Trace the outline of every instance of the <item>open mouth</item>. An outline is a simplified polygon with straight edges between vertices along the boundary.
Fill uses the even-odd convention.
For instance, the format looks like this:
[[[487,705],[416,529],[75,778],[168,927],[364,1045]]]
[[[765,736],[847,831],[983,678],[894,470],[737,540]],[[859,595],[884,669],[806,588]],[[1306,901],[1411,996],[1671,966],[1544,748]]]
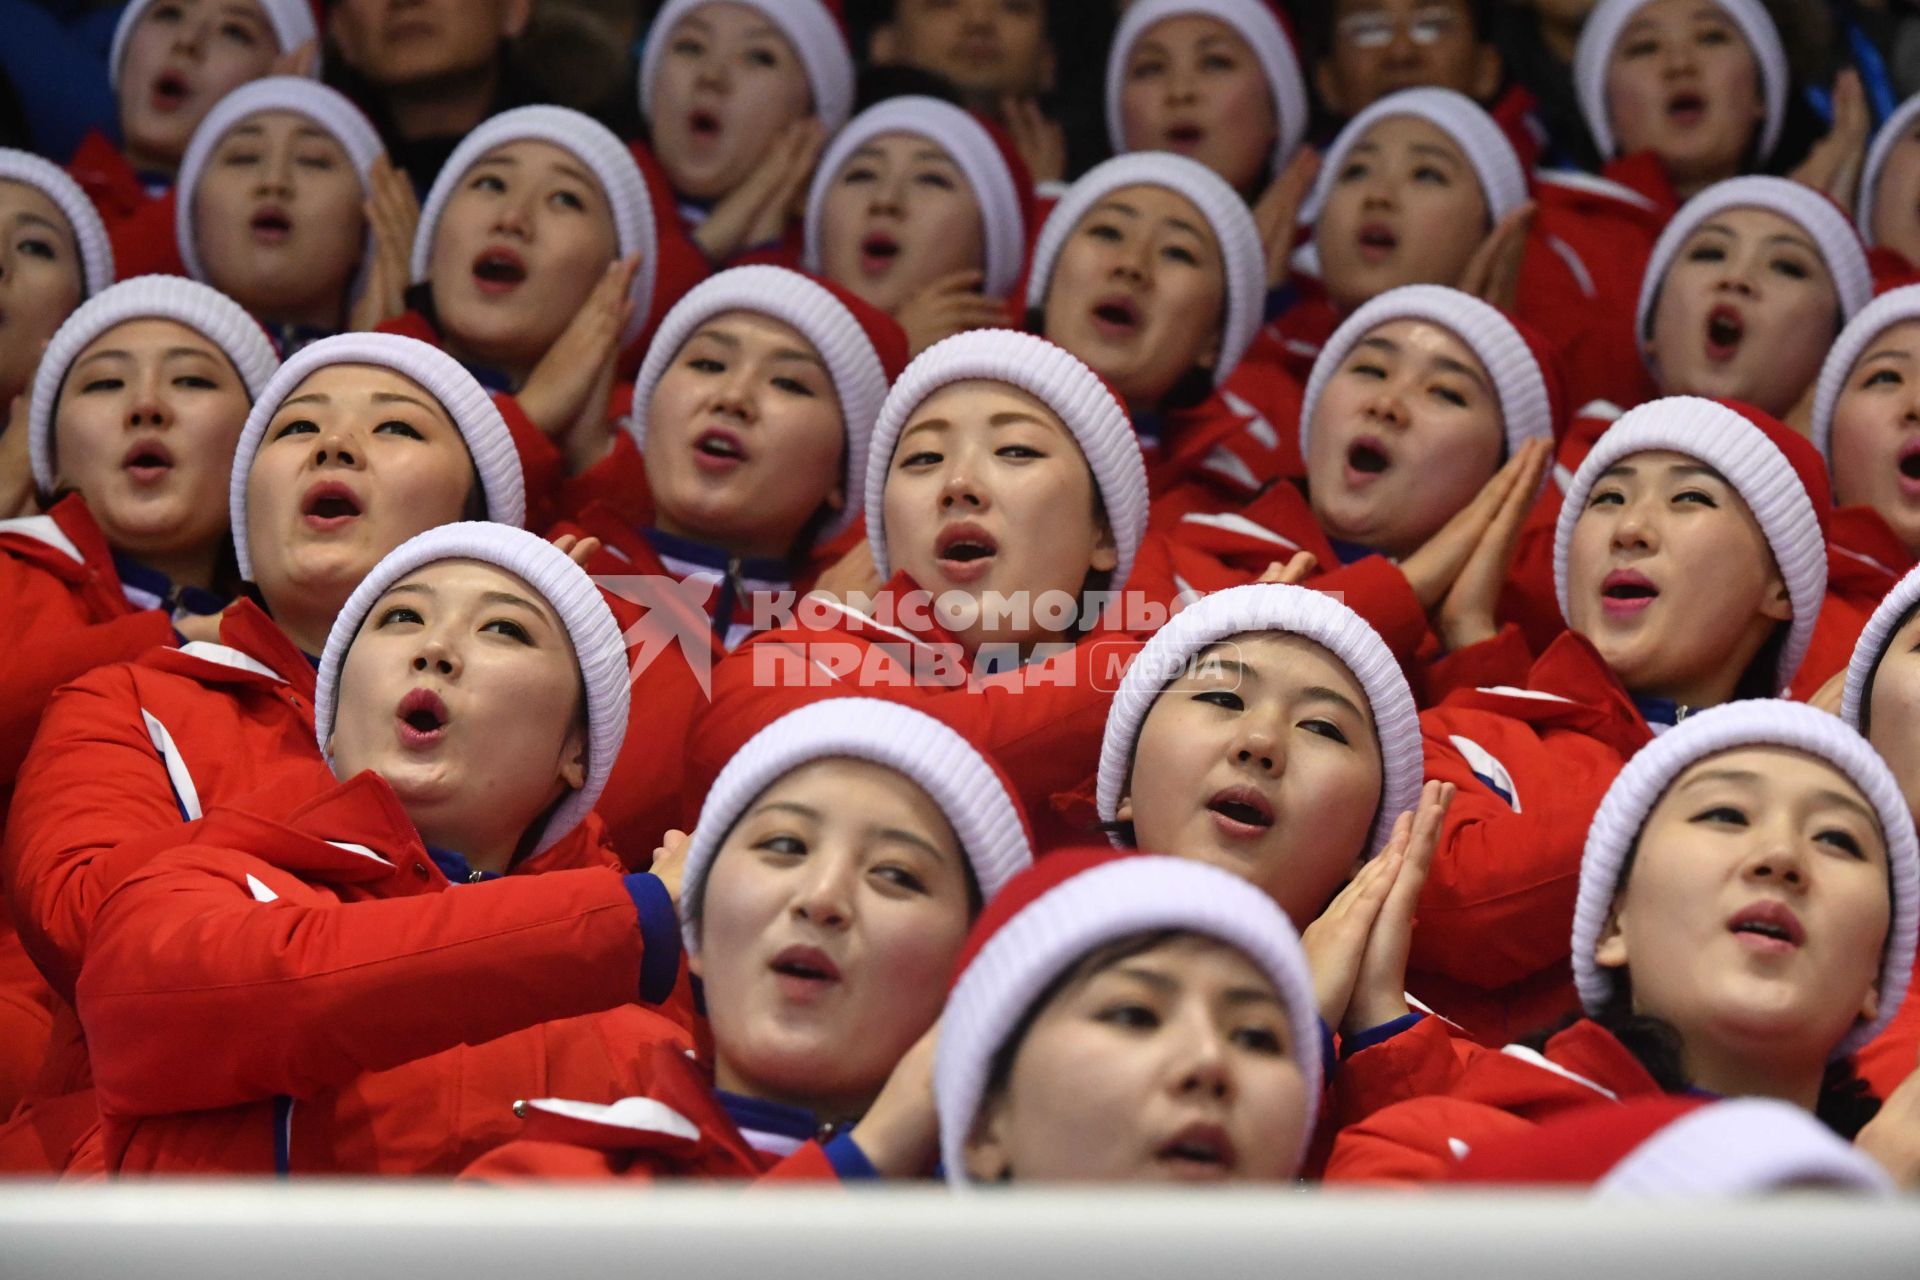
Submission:
[[[748,456],[741,439],[733,433],[719,428],[711,428],[701,433],[693,442],[698,462],[708,469],[731,469],[745,462]]]
[[[700,141],[710,141],[717,138],[723,126],[717,114],[706,110],[695,110],[688,115],[688,129],[693,138]]]
[[[428,689],[418,688],[408,692],[401,700],[396,709],[400,737],[403,744],[415,748],[425,747],[438,742],[443,736],[450,717],[447,707],[438,694]]]
[[[363,514],[362,504],[351,489],[339,482],[323,482],[312,487],[307,493],[301,505],[301,514],[310,527],[326,530],[336,529]]]
[[[1220,1126],[1211,1124],[1194,1124],[1186,1127],[1158,1148],[1155,1158],[1161,1163],[1189,1176],[1219,1176],[1230,1172],[1236,1164],[1237,1156],[1231,1139]]]
[[[1706,327],[1706,347],[1709,358],[1717,362],[1729,360],[1737,353],[1744,337],[1744,319],[1740,312],[1729,304],[1717,305],[1708,315]]]
[[[1910,436],[1901,447],[1897,465],[1903,491],[1910,497],[1920,492],[1920,436]]]
[[[1173,148],[1179,150],[1190,149],[1198,145],[1205,138],[1205,132],[1199,125],[1191,123],[1177,123],[1166,130],[1166,138]]]
[[[1110,336],[1129,337],[1137,331],[1140,320],[1139,309],[1132,299],[1118,295],[1100,300],[1094,307],[1092,312],[1097,328]]]
[[[1659,589],[1644,575],[1634,570],[1615,570],[1607,575],[1601,586],[1602,607],[1610,614],[1620,616],[1632,614],[1650,605],[1659,596]]]
[[[1387,257],[1397,250],[1399,237],[1391,227],[1381,223],[1369,223],[1360,228],[1357,239],[1360,252],[1370,260],[1377,260]]]
[[[1699,123],[1706,115],[1707,105],[1704,96],[1695,91],[1684,91],[1671,97],[1666,104],[1666,114],[1671,121],[1683,127],[1690,127]]]
[[[151,102],[154,108],[163,111],[172,111],[183,105],[192,92],[190,83],[178,72],[166,71],[156,78],[151,94]]]
[[[1755,903],[1736,914],[1728,924],[1729,932],[1754,940],[1761,950],[1774,951],[1789,950],[1801,946],[1805,940],[1805,931],[1796,914],[1781,902],[1764,900]]]
[[[474,277],[484,292],[501,292],[513,289],[525,282],[528,272],[524,260],[510,249],[495,247],[483,251],[476,259],[472,269]]]
[[[900,252],[900,246],[896,239],[883,230],[869,233],[860,243],[862,269],[869,277],[883,274],[893,265]]]
[[[1273,826],[1274,814],[1271,803],[1260,793],[1248,787],[1234,787],[1217,792],[1208,802],[1207,808],[1220,820],[1217,824],[1229,834],[1246,836],[1264,832]]]
[[[256,239],[277,242],[286,240],[291,232],[291,217],[283,210],[272,205],[256,211],[249,223],[249,229]]]
[[[770,969],[784,980],[783,984],[792,994],[809,994],[816,993],[841,980],[840,970],[826,953],[817,947],[791,946],[778,952],[769,964]]]
[[[941,561],[964,565],[977,563],[992,558],[997,552],[997,543],[991,535],[976,525],[956,525],[941,532],[936,541],[936,555]]]
[[[1347,464],[1350,472],[1360,476],[1375,476],[1383,473],[1391,466],[1391,458],[1380,442],[1371,437],[1363,437],[1351,443],[1347,455]]]
[[[170,452],[165,446],[157,441],[138,441],[129,448],[123,458],[122,467],[137,484],[156,484],[170,474],[174,461]]]

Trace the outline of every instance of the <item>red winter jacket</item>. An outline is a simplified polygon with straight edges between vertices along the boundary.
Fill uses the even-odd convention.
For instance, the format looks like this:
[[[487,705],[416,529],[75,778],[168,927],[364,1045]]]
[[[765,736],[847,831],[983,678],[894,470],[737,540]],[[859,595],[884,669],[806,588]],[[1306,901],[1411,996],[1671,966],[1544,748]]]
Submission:
[[[685,783],[690,805],[697,805],[728,760],[759,730],[788,711],[827,697],[875,696],[913,706],[953,727],[999,764],[1035,822],[1036,849],[1087,833],[1047,829],[1048,802],[1054,794],[1072,790],[1095,770],[1112,692],[1145,638],[1116,625],[1092,630],[1076,642],[1011,671],[982,676],[956,640],[937,625],[912,579],[899,572],[880,594],[874,607],[889,623],[877,622],[842,605],[807,601],[792,626],[756,636],[735,650],[715,671],[712,703],[698,721],[689,741]]]
[[[187,275],[177,244],[174,190],[158,194],[150,192],[123,153],[99,131],[86,135],[67,168],[97,209],[106,226],[118,279],[124,280],[147,274]]]
[[[257,793],[279,795],[291,807],[334,784],[313,736],[314,667],[261,610],[243,601],[222,615],[221,643],[154,649],[135,661],[97,668],[61,689],[50,702],[18,779],[1,864],[20,936],[57,993],[71,999],[95,910],[111,888],[154,853],[176,842],[181,825],[211,808]]]
[[[1541,1052],[1515,1045],[1495,1050],[1450,1037],[1438,1019],[1429,1018],[1360,1056],[1373,1058],[1366,1071],[1365,1097],[1352,1100],[1352,1113],[1366,1115],[1338,1134],[1324,1175],[1327,1183],[1424,1183],[1445,1181],[1455,1164],[1481,1142],[1515,1134],[1576,1109],[1659,1094],[1657,1083],[1619,1041],[1593,1021],[1581,1020],[1550,1038]]]
[[[644,941],[636,900],[592,817],[558,844],[490,883],[449,884],[384,780],[364,772],[277,822],[232,808],[207,815],[173,847],[129,874],[101,903],[78,986],[78,1008],[90,1047],[109,1168],[152,1171],[452,1173],[512,1132],[512,1101],[538,1091],[599,1086],[625,1054],[661,1038],[689,1049],[688,1029],[630,1007],[635,999],[670,995],[680,966],[675,927]],[[665,966],[650,952],[666,940]]]
[[[1626,692],[1587,640],[1570,632],[1554,642],[1534,665],[1523,687],[1460,691],[1421,715],[1427,778],[1456,783],[1458,791],[1450,807],[1419,908],[1410,955],[1409,990],[1482,1043],[1496,1044],[1538,1029],[1575,1008],[1568,948],[1582,852],[1593,815],[1621,766],[1654,735]]]
[[[1890,1024],[1874,1039],[1855,1054],[1857,1074],[1868,1083],[1875,1095],[1884,1100],[1897,1088],[1920,1069],[1920,983],[1910,982],[1906,997]],[[1920,977],[1920,965],[1916,965],[1915,977]]]
[[[480,1158],[462,1177],[491,1183],[543,1180],[618,1180],[644,1183],[669,1178],[787,1181],[830,1181],[839,1178],[819,1140],[806,1141],[785,1156],[757,1148],[728,1115],[713,1094],[708,1074],[685,1055],[659,1046],[624,1063],[620,1086],[628,1092],[611,1106],[544,1097],[519,1108],[526,1120],[522,1134]]]

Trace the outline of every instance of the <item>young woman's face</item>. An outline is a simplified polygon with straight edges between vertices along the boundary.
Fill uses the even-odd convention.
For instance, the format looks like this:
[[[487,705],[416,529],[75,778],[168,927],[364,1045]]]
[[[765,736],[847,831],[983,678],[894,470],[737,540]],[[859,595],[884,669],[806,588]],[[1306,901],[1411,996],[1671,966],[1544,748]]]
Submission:
[[[1156,698],[1141,728],[1120,818],[1133,824],[1137,848],[1210,862],[1246,878],[1273,898],[1300,928],[1314,920],[1364,855],[1383,789],[1382,756],[1366,695],[1347,668],[1325,648],[1300,636],[1247,632],[1206,650]]]
[[[1891,149],[1883,162],[1875,192],[1870,232],[1874,243],[1895,250],[1910,263],[1920,264],[1920,123],[1914,123]]]
[[[1800,1050],[1818,1062],[1864,1017],[1872,1016],[1891,910],[1886,844],[1872,808],[1846,774],[1813,757],[1780,747],[1751,747],[1708,757],[1682,773],[1653,809],[1640,836],[1635,859],[1594,955],[1600,964],[1630,974],[1634,1010],[1670,1021],[1688,1043],[1762,1044],[1771,1052]]]
[[[844,419],[835,386],[815,347],[794,328],[759,313],[735,311],[716,316],[696,329],[661,377],[649,402],[645,458],[659,526],[668,532],[727,547],[742,555],[787,557],[797,538],[822,507],[843,508]]]
[[[702,898],[700,954],[691,963],[703,980],[721,1087],[842,1117],[862,1113],[906,1051],[935,1021],[969,922],[968,870],[963,850],[941,810],[920,787],[890,769],[863,761],[829,758],[794,769],[760,795],[727,834],[713,862]]]
[[[1870,341],[1848,375],[1834,407],[1830,444],[1835,506],[1868,505],[1880,514],[1911,552],[1920,554],[1920,321],[1908,321],[1889,327]]]
[[[72,227],[57,205],[38,189],[19,182],[0,180],[0,405],[27,390],[45,343],[80,303],[84,292],[84,268]]]
[[[1344,313],[1390,288],[1419,282],[1454,286],[1491,227],[1488,206],[1475,170],[1450,136],[1436,125],[1414,116],[1392,116],[1375,123],[1348,152],[1333,180],[1315,230],[1323,280],[1333,303]]]
[[[1224,262],[1209,223],[1186,197],[1163,187],[1142,185],[1118,189],[1097,204],[1068,235],[1056,262],[1044,302],[1043,333],[1097,371],[1131,407],[1153,408],[1194,368],[1212,369],[1218,360],[1227,292]]]
[[[355,168],[338,140],[311,120],[292,112],[268,111],[245,118],[216,145],[192,197],[196,245],[209,282],[255,314],[271,320],[330,317],[336,325],[345,314],[347,295],[364,250],[363,190]]]
[[[1810,236],[1795,222],[1770,211],[1740,207],[1716,215],[1687,238],[1669,266],[1655,301],[1645,347],[1663,392],[1745,400],[1776,416],[1786,416],[1813,381],[1840,322],[1840,304],[1830,271]]]
[[[137,20],[125,45],[118,80],[119,120],[129,156],[137,166],[173,170],[184,153],[193,132],[208,110],[231,90],[267,74],[280,53],[276,32],[256,0],[154,0]]]
[[[1077,600],[1091,571],[1113,569],[1118,562],[1113,539],[1096,514],[1096,492],[1091,472],[1069,429],[1038,399],[1003,383],[975,380],[951,384],[937,391],[910,413],[890,462],[882,507],[890,564],[937,598],[951,593],[978,601],[1027,599],[1030,626],[998,625],[991,606],[980,609],[974,626],[953,626],[954,634],[971,653],[984,643],[1024,644],[1049,637],[1039,600],[1053,592]],[[1055,624],[1070,628],[1076,620],[1069,617]]]
[[[1865,708],[1869,740],[1898,780],[1911,812],[1920,815],[1920,615],[1914,616],[1895,633],[1874,673],[1870,694]]]
[[[477,161],[454,189],[434,234],[429,263],[429,277],[440,324],[454,345],[482,361],[521,375],[539,361],[578,311],[618,253],[618,239],[607,196],[592,172],[572,153],[553,144],[529,140],[503,144]]]
[[[1605,98],[1618,152],[1654,151],[1682,197],[1743,171],[1766,113],[1758,67],[1750,48],[1735,21],[1712,0],[1650,0],[1621,29],[1607,64]]]
[[[1569,553],[1569,626],[1592,642],[1627,689],[1637,694],[1671,698],[1689,707],[1713,706],[1731,698],[1740,678],[1775,627],[1791,619],[1791,605],[1765,536],[1743,500],[1720,475],[1694,458],[1670,451],[1652,451],[1628,456],[1598,479],[1575,526]]]
[[[221,349],[196,331],[171,320],[140,319],[113,327],[89,344],[71,364],[54,412],[55,486],[79,492],[110,543],[137,556],[175,554],[215,546],[227,534],[226,492],[236,444],[251,407],[246,387]]]
[[[308,601],[340,603],[381,558],[415,534],[462,518],[478,482],[464,441],[442,405],[415,382],[389,369],[364,365],[334,365],[317,370],[295,388],[271,419],[247,479],[248,542],[256,584],[275,611]]]
[[[717,0],[691,11],[664,37],[667,49],[658,67],[649,112],[654,150],[677,193],[698,200],[715,200],[736,188],[766,155],[770,144],[790,122],[815,114],[811,88],[800,58],[781,30],[760,11],[746,5]]]
[[[963,172],[938,142],[912,133],[882,134],[858,148],[847,160],[827,190],[821,208],[821,265],[825,276],[878,308],[893,312],[924,287],[943,276],[984,266],[984,228],[979,203]]]
[[[1490,377],[1473,351],[1446,329],[1424,320],[1402,319],[1380,325],[1364,336],[1325,384],[1314,411],[1307,452],[1308,489],[1314,514],[1328,535],[1400,558],[1417,549],[1477,494],[1498,469],[1505,440],[1501,406]]]
[[[1271,981],[1237,949],[1209,938],[1182,934],[1137,954],[1122,957],[1062,989],[1035,1017],[1016,1051],[1004,1090],[984,1104],[966,1148],[967,1171],[980,1182],[1168,1182],[1279,1181],[1292,1178],[1307,1116],[1306,1088],[1284,1007]]]
[[[510,854],[529,827],[566,793],[581,786],[586,773],[581,678],[566,630],[547,601],[517,576],[488,563],[450,559],[425,566],[397,582],[374,605],[343,660],[331,752],[340,778],[371,769],[387,780],[428,844],[474,856]]]
[[[1135,42],[1126,59],[1121,99],[1122,134],[1127,151],[1165,150],[1184,154],[1206,165],[1239,191],[1252,192],[1267,169],[1278,134],[1278,121],[1270,87],[1255,55],[1235,28],[1211,16],[1188,15],[1168,18],[1148,28]]]

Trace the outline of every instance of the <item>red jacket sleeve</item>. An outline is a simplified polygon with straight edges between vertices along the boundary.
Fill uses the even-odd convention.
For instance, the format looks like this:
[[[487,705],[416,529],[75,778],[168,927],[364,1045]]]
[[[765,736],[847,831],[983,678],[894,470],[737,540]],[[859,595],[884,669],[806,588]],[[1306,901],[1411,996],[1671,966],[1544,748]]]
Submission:
[[[137,612],[92,625],[46,633],[23,626],[8,643],[7,659],[0,666],[0,788],[11,783],[19,771],[40,720],[55,689],[98,667],[131,659],[151,648],[172,643],[173,627],[166,613],[156,609]]]
[[[1560,734],[1548,745],[1529,725],[1489,713],[1455,712],[1443,707],[1422,716],[1427,777],[1457,785],[1419,908],[1410,957],[1411,967],[1488,990],[1509,986],[1567,957],[1584,838],[1600,799],[1619,766],[1606,747],[1575,733]]]
[[[642,947],[633,904],[620,876],[611,870],[584,869],[516,877],[401,898],[344,902],[287,872],[230,849],[191,845],[157,857],[122,883],[100,907],[77,990],[102,1110],[119,1115],[161,1114],[226,1106],[283,1094],[305,1099],[365,1072],[383,1070],[463,1044],[479,1044],[538,1023],[597,1012],[637,998]],[[257,902],[249,880],[278,896]]]
[[[1524,1119],[1481,1103],[1450,1097],[1423,1097],[1400,1103],[1339,1132],[1324,1174],[1327,1183],[1351,1183],[1413,1185],[1447,1181],[1461,1155],[1485,1139],[1524,1132],[1532,1126]]]

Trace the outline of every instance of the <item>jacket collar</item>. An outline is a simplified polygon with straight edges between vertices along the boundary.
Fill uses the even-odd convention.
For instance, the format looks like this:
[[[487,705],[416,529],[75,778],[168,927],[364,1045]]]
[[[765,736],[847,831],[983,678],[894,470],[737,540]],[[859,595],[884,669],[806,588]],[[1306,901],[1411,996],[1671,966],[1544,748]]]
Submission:
[[[1624,758],[1649,742],[1654,733],[1628,693],[1589,641],[1571,630],[1558,636],[1533,665],[1525,688],[1496,686],[1477,689],[1460,697],[1462,704],[1476,706],[1540,727],[1576,730],[1606,743]]]
[[[193,642],[177,650],[153,650],[144,661],[209,684],[282,684],[311,704],[317,688],[316,666],[255,603],[245,598],[228,607],[221,616],[220,644]]]

